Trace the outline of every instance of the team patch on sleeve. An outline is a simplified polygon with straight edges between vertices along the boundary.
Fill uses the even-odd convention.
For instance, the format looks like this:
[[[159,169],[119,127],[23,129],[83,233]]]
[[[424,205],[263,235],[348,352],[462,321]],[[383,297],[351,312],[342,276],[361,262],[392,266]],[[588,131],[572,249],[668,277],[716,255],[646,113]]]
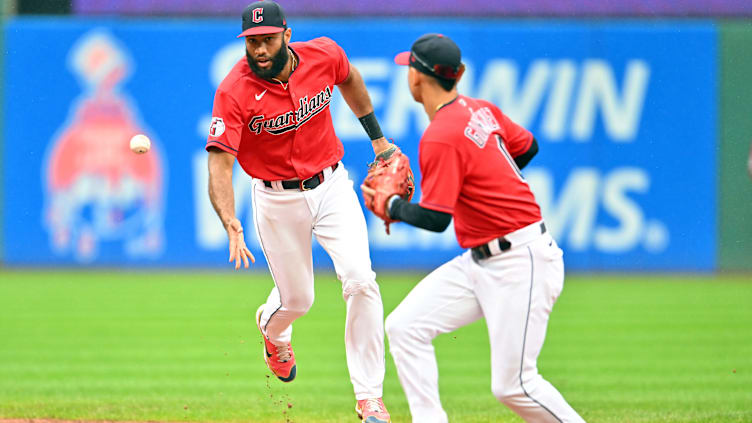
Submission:
[[[209,135],[213,137],[218,137],[222,135],[225,131],[225,125],[223,119],[218,117],[213,117],[212,120],[209,131]]]

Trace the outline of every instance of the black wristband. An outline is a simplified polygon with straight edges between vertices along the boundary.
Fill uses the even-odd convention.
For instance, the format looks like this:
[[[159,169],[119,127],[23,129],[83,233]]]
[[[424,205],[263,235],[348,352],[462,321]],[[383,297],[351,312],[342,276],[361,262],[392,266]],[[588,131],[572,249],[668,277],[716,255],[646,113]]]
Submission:
[[[373,140],[384,137],[381,130],[378,122],[375,116],[374,111],[362,117],[358,118],[365,131],[371,140]]]

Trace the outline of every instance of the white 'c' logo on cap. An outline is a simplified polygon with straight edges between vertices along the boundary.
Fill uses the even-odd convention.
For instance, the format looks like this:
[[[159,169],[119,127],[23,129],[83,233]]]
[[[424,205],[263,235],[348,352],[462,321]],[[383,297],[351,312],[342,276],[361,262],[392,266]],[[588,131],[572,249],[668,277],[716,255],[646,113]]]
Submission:
[[[255,8],[252,12],[252,21],[255,23],[261,23],[263,20],[263,15],[262,17],[263,12],[263,8]]]

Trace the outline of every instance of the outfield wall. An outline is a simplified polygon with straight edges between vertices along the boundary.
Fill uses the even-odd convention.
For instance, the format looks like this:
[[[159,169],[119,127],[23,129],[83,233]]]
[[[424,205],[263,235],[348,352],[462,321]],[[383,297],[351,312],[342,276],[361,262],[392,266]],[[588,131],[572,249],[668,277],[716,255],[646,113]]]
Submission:
[[[4,78],[5,62],[5,49],[4,40],[5,36],[4,21],[4,13],[5,6],[0,7],[0,51],[3,54],[0,54],[0,166],[5,166],[4,152],[6,143],[5,143],[3,123],[5,113],[3,108],[4,100],[5,76]],[[5,204],[3,172],[0,172],[0,266],[2,266],[4,261],[4,247],[5,243],[4,236],[4,216]]]
[[[388,20],[300,20],[292,23],[294,40],[326,35],[339,42],[363,74],[384,130],[417,162],[417,140],[427,121],[420,106],[412,101],[406,87],[405,71],[390,59],[425,31],[450,34],[462,48],[468,69],[459,91],[494,101],[515,120],[534,131],[542,150],[524,173],[542,206],[549,227],[564,249],[569,270],[623,270],[712,271],[718,267],[717,155],[718,125],[718,27],[710,21],[484,21],[410,19],[410,23]],[[211,116],[212,97],[218,82],[244,50],[234,20],[200,21],[14,19],[5,27],[8,55],[5,84],[5,138],[15,153],[3,162],[5,257],[7,265],[194,266],[226,266],[226,237],[208,201],[206,190],[206,157],[203,147]],[[368,213],[373,259],[377,268],[431,268],[461,252],[451,230],[439,236],[398,224],[387,238],[379,221]],[[331,105],[337,133],[346,146],[345,163],[354,181],[363,179],[365,163],[371,160],[370,143],[338,94]],[[252,225],[248,180],[238,173],[235,180],[238,214],[249,229]],[[127,152],[127,140],[134,131],[149,134],[156,148],[145,157]],[[314,246],[315,264],[328,267],[329,260],[321,248]],[[253,253],[263,262],[256,239],[250,238]]]
[[[719,267],[726,270],[752,270],[752,181],[748,173],[747,166],[752,140],[752,21],[727,23],[721,27],[721,93],[720,179],[719,183],[720,203],[720,232]]]
[[[283,5],[287,16],[351,16],[355,17],[370,16],[442,16],[446,17],[467,16],[481,17],[540,16],[574,17],[613,16],[752,16],[752,4],[746,0],[628,0],[601,2],[589,0],[571,0],[565,1],[535,0],[476,1],[434,0],[430,1],[394,0],[387,2],[380,0],[328,0],[324,2],[305,0],[286,0]],[[161,1],[144,0],[72,0],[72,8],[75,13],[97,15],[127,14],[142,16],[166,14],[190,14],[204,16],[234,16],[249,3],[245,0],[216,0],[209,2],[202,0]]]

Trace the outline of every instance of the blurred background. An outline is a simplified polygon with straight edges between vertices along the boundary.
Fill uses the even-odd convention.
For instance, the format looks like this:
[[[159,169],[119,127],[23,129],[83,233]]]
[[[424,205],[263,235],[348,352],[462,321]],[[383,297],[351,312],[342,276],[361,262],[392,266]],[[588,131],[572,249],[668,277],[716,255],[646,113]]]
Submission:
[[[512,119],[533,131],[542,150],[524,172],[538,199],[549,227],[564,249],[567,268],[574,271],[745,272],[752,271],[752,183],[749,166],[752,123],[752,2],[745,0],[630,0],[595,2],[587,0],[423,1],[282,0],[295,41],[327,36],[339,43],[362,73],[384,132],[417,162],[417,142],[428,121],[407,90],[405,71],[391,60],[425,32],[441,32],[453,38],[461,48],[468,70],[460,85],[461,93],[494,101]],[[215,89],[233,64],[243,56],[243,42],[235,37],[240,31],[240,13],[249,0],[68,0],[6,0],[2,3],[1,136],[0,261],[5,268],[70,267],[135,268],[226,268],[226,235],[208,200],[205,144]],[[438,235],[398,224],[387,237],[380,221],[367,212],[375,268],[429,270],[460,252],[452,229]],[[336,130],[346,149],[344,162],[358,183],[373,155],[365,133],[338,94],[331,107]],[[235,173],[236,211],[247,227],[253,227],[249,178],[238,168]],[[130,136],[145,132],[154,144],[148,155],[136,156],[127,149]],[[329,258],[316,243],[314,253],[316,266],[330,269]],[[254,237],[248,242],[259,261],[254,269],[267,272]]]
[[[234,182],[237,210],[257,262],[250,272],[232,272],[227,260],[227,237],[208,200],[206,143],[215,89],[234,63],[243,57],[240,13],[250,0],[0,0],[0,418],[84,421],[283,422],[329,423],[353,421],[352,396],[342,344],[345,309],[330,259],[314,241],[316,305],[295,324],[295,346],[300,378],[292,385],[271,382],[258,353],[261,345],[252,315],[274,285],[254,234],[249,177],[237,167]],[[327,36],[339,43],[363,75],[382,128],[417,164],[417,143],[428,119],[408,92],[405,68],[394,65],[392,58],[425,32],[445,33],[460,45],[467,70],[458,88],[463,94],[488,99],[536,136],[541,150],[523,172],[542,207],[546,223],[564,250],[568,284],[554,311],[538,368],[589,422],[752,422],[752,283],[752,0],[282,0],[294,41]],[[482,320],[434,340],[440,366],[442,401],[455,423],[519,422],[489,391],[490,356],[485,325]],[[387,315],[423,275],[460,252],[452,228],[438,235],[396,223],[387,237],[382,222],[367,212],[372,255]],[[374,153],[362,128],[337,92],[330,104],[336,132],[345,146],[344,163],[358,186]],[[395,422],[409,421],[409,410],[387,349],[384,398]],[[137,132],[149,135],[153,148],[145,155],[132,154],[127,141]]]

